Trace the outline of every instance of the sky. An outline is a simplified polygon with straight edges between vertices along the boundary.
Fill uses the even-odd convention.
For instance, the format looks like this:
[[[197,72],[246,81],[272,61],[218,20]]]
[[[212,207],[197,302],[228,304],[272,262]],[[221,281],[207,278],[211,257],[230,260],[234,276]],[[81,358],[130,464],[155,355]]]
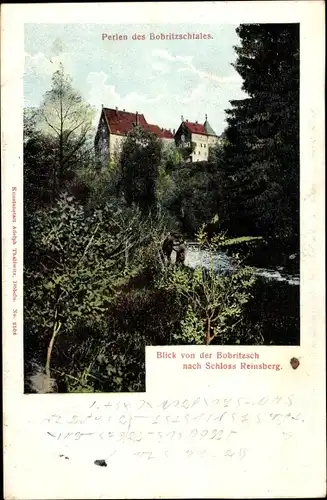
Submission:
[[[239,39],[235,31],[237,26],[229,25],[167,25],[159,24],[153,25],[47,24],[26,24],[25,32],[24,106],[39,107],[44,94],[51,86],[51,77],[62,61],[65,71],[72,76],[74,86],[82,94],[83,98],[97,108],[96,124],[99,117],[102,104],[106,107],[123,109],[127,111],[143,113],[147,121],[165,128],[178,129],[182,116],[188,120],[203,123],[207,113],[209,122],[217,134],[221,134],[226,126],[224,110],[230,107],[229,100],[244,99],[245,95],[241,89],[242,80],[231,64],[236,60],[236,54],[232,46],[239,45]],[[179,33],[202,33],[211,34],[212,39],[192,40],[150,40],[150,33],[158,34]],[[128,40],[103,40],[103,34],[112,35],[123,34],[128,36]],[[132,40],[133,33],[145,34],[145,40]]]

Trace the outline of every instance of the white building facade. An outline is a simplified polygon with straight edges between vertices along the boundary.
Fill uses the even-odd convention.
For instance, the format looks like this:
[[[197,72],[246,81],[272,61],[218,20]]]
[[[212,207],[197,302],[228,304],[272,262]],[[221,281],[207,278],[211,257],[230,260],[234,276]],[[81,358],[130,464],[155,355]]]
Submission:
[[[219,142],[219,138],[210,125],[207,119],[207,114],[204,124],[200,124],[197,122],[190,122],[182,117],[182,121],[175,135],[175,142],[177,147],[186,150],[191,151],[188,157],[188,161],[193,162],[204,161],[208,161],[210,148],[213,148]]]

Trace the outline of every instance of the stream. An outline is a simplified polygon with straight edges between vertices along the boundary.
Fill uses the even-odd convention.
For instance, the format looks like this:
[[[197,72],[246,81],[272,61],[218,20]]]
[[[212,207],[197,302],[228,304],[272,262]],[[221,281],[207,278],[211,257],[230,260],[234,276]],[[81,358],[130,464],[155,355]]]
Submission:
[[[271,280],[281,282],[285,282],[291,285],[300,286],[300,276],[297,274],[288,274],[283,267],[271,268],[252,267],[256,275],[261,277],[267,280]],[[185,264],[189,267],[194,269],[195,267],[200,266],[207,268],[210,268],[210,260],[211,258],[208,252],[201,250],[200,251],[196,248],[191,246],[187,246]],[[232,258],[225,253],[221,252],[217,252],[216,256],[213,259],[215,268],[223,273],[231,271],[234,269]]]
[[[251,265],[257,278],[253,291],[253,297],[246,306],[245,314],[249,325],[255,331],[259,329],[264,339],[264,345],[300,345],[300,275],[289,271],[285,267],[279,266],[256,267]],[[193,268],[200,266],[207,268],[210,266],[210,257],[208,252],[198,249],[192,245],[186,245],[186,254],[185,263],[188,267]],[[233,271],[234,267],[232,258],[224,252],[217,252],[214,258],[214,267],[223,274]]]

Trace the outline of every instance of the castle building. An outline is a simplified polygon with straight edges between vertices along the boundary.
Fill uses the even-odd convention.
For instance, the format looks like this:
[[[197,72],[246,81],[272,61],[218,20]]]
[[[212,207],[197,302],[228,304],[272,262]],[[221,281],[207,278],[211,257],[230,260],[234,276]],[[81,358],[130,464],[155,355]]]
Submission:
[[[219,142],[219,138],[209,123],[206,114],[204,124],[200,124],[197,122],[190,122],[181,117],[181,123],[175,134],[175,142],[177,147],[182,148],[187,148],[190,152],[187,162],[208,161],[210,148],[214,147]]]
[[[160,127],[156,125],[148,124],[143,114],[127,112],[125,109],[121,110],[102,107],[101,115],[94,142],[95,150],[97,156],[101,164],[108,164],[110,159],[118,155],[121,150],[122,145],[128,133],[132,131],[135,126],[140,126],[145,130],[153,133],[163,141],[164,145],[174,143],[174,137],[172,131]]]

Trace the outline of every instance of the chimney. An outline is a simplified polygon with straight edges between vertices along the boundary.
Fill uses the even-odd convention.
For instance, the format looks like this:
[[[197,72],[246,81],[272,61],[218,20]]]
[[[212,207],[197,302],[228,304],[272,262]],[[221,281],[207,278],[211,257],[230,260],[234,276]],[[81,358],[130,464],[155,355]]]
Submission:
[[[186,119],[186,122],[188,122],[188,119]]]
[[[175,129],[173,129],[173,135],[175,135]]]
[[[184,122],[184,118],[182,114],[181,117],[181,121]]]
[[[194,122],[197,124],[198,124],[198,121]]]
[[[101,104],[103,110],[104,106],[102,103],[102,106]]]
[[[207,122],[207,114],[205,114],[205,119]]]
[[[116,107],[115,110],[115,114],[118,115],[118,107]]]
[[[125,112],[125,109],[122,110]]]
[[[140,125],[139,124],[139,120],[138,111],[136,111],[136,126]]]

